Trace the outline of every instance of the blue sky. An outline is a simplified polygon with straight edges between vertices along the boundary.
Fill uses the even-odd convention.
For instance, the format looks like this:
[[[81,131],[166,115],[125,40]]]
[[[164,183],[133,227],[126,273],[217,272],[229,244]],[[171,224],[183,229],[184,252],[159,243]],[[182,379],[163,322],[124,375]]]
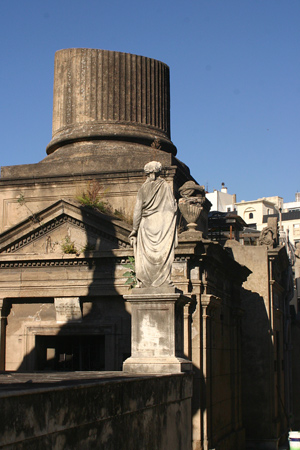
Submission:
[[[51,141],[54,52],[60,49],[74,47],[98,48],[139,54],[160,60],[169,65],[171,76],[171,137],[178,150],[177,156],[190,167],[192,175],[210,191],[219,189],[224,181],[229,193],[236,193],[238,201],[278,195],[286,201],[293,201],[295,192],[300,191],[299,156],[300,144],[299,103],[300,91],[300,0],[154,0],[150,2],[134,0],[121,1],[117,0],[2,0],[0,12],[0,88],[1,166],[35,163],[46,157],[45,147]]]

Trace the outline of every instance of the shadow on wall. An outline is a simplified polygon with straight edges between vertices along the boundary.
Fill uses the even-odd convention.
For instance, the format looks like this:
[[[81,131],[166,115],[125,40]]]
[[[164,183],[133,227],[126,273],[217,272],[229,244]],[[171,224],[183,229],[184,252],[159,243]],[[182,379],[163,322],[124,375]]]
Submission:
[[[206,384],[204,375],[201,369],[193,364],[193,386],[192,409],[192,420],[194,424],[192,429],[200,434],[193,436],[193,441],[198,441],[202,443],[208,439],[206,425],[207,421],[208,407],[207,402],[210,400],[206,397],[209,395],[206,388]]]
[[[293,321],[292,326],[292,340],[293,344],[292,349],[292,357],[293,355],[292,362],[293,362],[292,367],[292,377],[294,381],[293,386],[293,407],[294,421],[294,425],[293,430],[300,430],[300,404],[299,400],[300,396],[300,382],[299,384],[300,376],[300,360],[299,356],[300,340],[300,321],[298,318]]]
[[[280,398],[284,381],[282,370],[282,344],[280,341],[280,333],[275,331],[272,337],[272,331],[273,327],[263,298],[258,293],[242,288],[241,291],[241,297],[242,301],[241,306],[244,311],[242,319],[242,405],[243,421],[246,431],[246,439],[250,439],[261,440],[279,436],[286,431],[286,429],[278,430],[277,427],[286,422],[286,413],[284,409],[284,398]],[[278,423],[274,423],[274,413],[279,418]]]
[[[44,325],[42,314],[40,323],[33,322],[30,328],[31,336],[25,336],[25,339],[34,339],[33,349],[24,358],[18,369],[23,372],[38,371],[111,371],[122,370],[122,362],[131,355],[131,317],[126,307],[124,299],[117,291],[114,283],[115,279],[116,267],[120,262],[108,248],[118,242],[114,230],[114,225],[107,216],[106,220],[109,227],[109,243],[102,236],[96,251],[92,250],[95,246],[95,237],[92,232],[86,232],[87,243],[84,255],[79,257],[85,262],[79,268],[69,267],[70,271],[74,270],[78,277],[88,284],[88,295],[79,297],[69,297],[56,299],[50,298],[42,298],[26,300],[11,300],[11,303],[53,304],[51,324],[48,320]],[[68,308],[72,308],[72,318],[68,320],[69,315]],[[80,208],[87,213],[91,211],[88,207]],[[53,268],[58,271],[57,275],[59,279],[59,270],[65,270],[65,268]],[[57,318],[63,319],[65,323],[58,323]],[[49,281],[49,293],[51,293],[51,281]],[[68,259],[66,254],[64,261]]]

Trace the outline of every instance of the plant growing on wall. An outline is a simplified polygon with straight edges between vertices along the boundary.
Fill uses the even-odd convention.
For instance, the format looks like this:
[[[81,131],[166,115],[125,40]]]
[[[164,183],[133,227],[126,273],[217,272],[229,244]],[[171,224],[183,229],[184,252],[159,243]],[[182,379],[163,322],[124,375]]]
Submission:
[[[133,221],[133,219],[132,215],[129,215],[125,213],[125,212],[121,210],[115,209],[113,215],[119,219],[131,225],[132,225]]]
[[[129,289],[130,289],[134,288],[137,284],[137,281],[135,269],[135,261],[134,257],[128,257],[129,262],[125,264],[123,264],[124,267],[128,269],[123,275],[125,277],[127,277],[127,279],[125,283],[126,286],[127,284]]]
[[[28,211],[30,215],[29,214],[30,220],[34,223],[38,223],[42,224],[42,223],[38,216],[32,212],[32,211],[28,206],[25,198],[23,194],[21,192],[18,198],[17,196],[17,201],[20,206],[25,206]]]
[[[87,186],[83,192],[76,196],[76,200],[83,205],[96,209],[103,213],[110,214],[113,212],[109,203],[101,198],[101,193],[102,187],[97,180],[92,180],[87,183]]]
[[[69,236],[66,236],[62,242],[61,247],[63,253],[68,254],[77,254],[78,252],[77,248],[76,250],[75,242],[71,240]]]
[[[115,217],[129,224],[132,224],[132,215],[128,215],[124,210],[113,209],[109,202],[103,199],[103,194],[104,196],[106,191],[102,192],[102,187],[100,183],[96,180],[90,180],[87,184],[85,189],[80,193],[75,196],[76,200],[83,205],[93,208],[101,212]]]
[[[95,250],[95,245],[88,243],[82,248],[83,253],[84,252],[90,252]]]

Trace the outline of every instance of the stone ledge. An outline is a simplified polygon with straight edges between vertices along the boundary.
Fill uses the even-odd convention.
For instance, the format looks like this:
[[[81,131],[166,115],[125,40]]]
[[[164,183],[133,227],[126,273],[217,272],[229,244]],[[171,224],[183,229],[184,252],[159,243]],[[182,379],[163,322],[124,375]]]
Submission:
[[[124,447],[124,438],[132,450],[139,450],[142,442],[144,449],[153,449],[162,450],[168,448],[175,450],[191,450],[191,410],[192,376],[185,374],[159,376],[151,375],[128,375],[121,372],[69,372],[67,373],[36,373],[30,374],[10,373],[0,375],[0,382],[4,382],[7,390],[0,392],[1,401],[0,420],[0,444],[2,449],[19,448],[37,450],[43,448],[60,449],[104,448],[108,450]]]

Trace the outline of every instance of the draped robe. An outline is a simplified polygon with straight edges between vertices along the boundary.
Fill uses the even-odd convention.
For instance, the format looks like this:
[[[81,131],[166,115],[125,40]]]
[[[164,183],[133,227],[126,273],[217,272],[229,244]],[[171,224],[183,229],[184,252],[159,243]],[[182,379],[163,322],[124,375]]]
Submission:
[[[177,205],[170,187],[166,181],[160,177],[153,180],[147,179],[138,192],[133,219],[133,230],[137,232],[137,239],[135,251],[135,267],[137,279],[142,283],[142,287],[158,287],[164,284],[170,284],[170,277],[172,265],[174,258],[174,249],[177,245],[177,232],[176,225]]]

